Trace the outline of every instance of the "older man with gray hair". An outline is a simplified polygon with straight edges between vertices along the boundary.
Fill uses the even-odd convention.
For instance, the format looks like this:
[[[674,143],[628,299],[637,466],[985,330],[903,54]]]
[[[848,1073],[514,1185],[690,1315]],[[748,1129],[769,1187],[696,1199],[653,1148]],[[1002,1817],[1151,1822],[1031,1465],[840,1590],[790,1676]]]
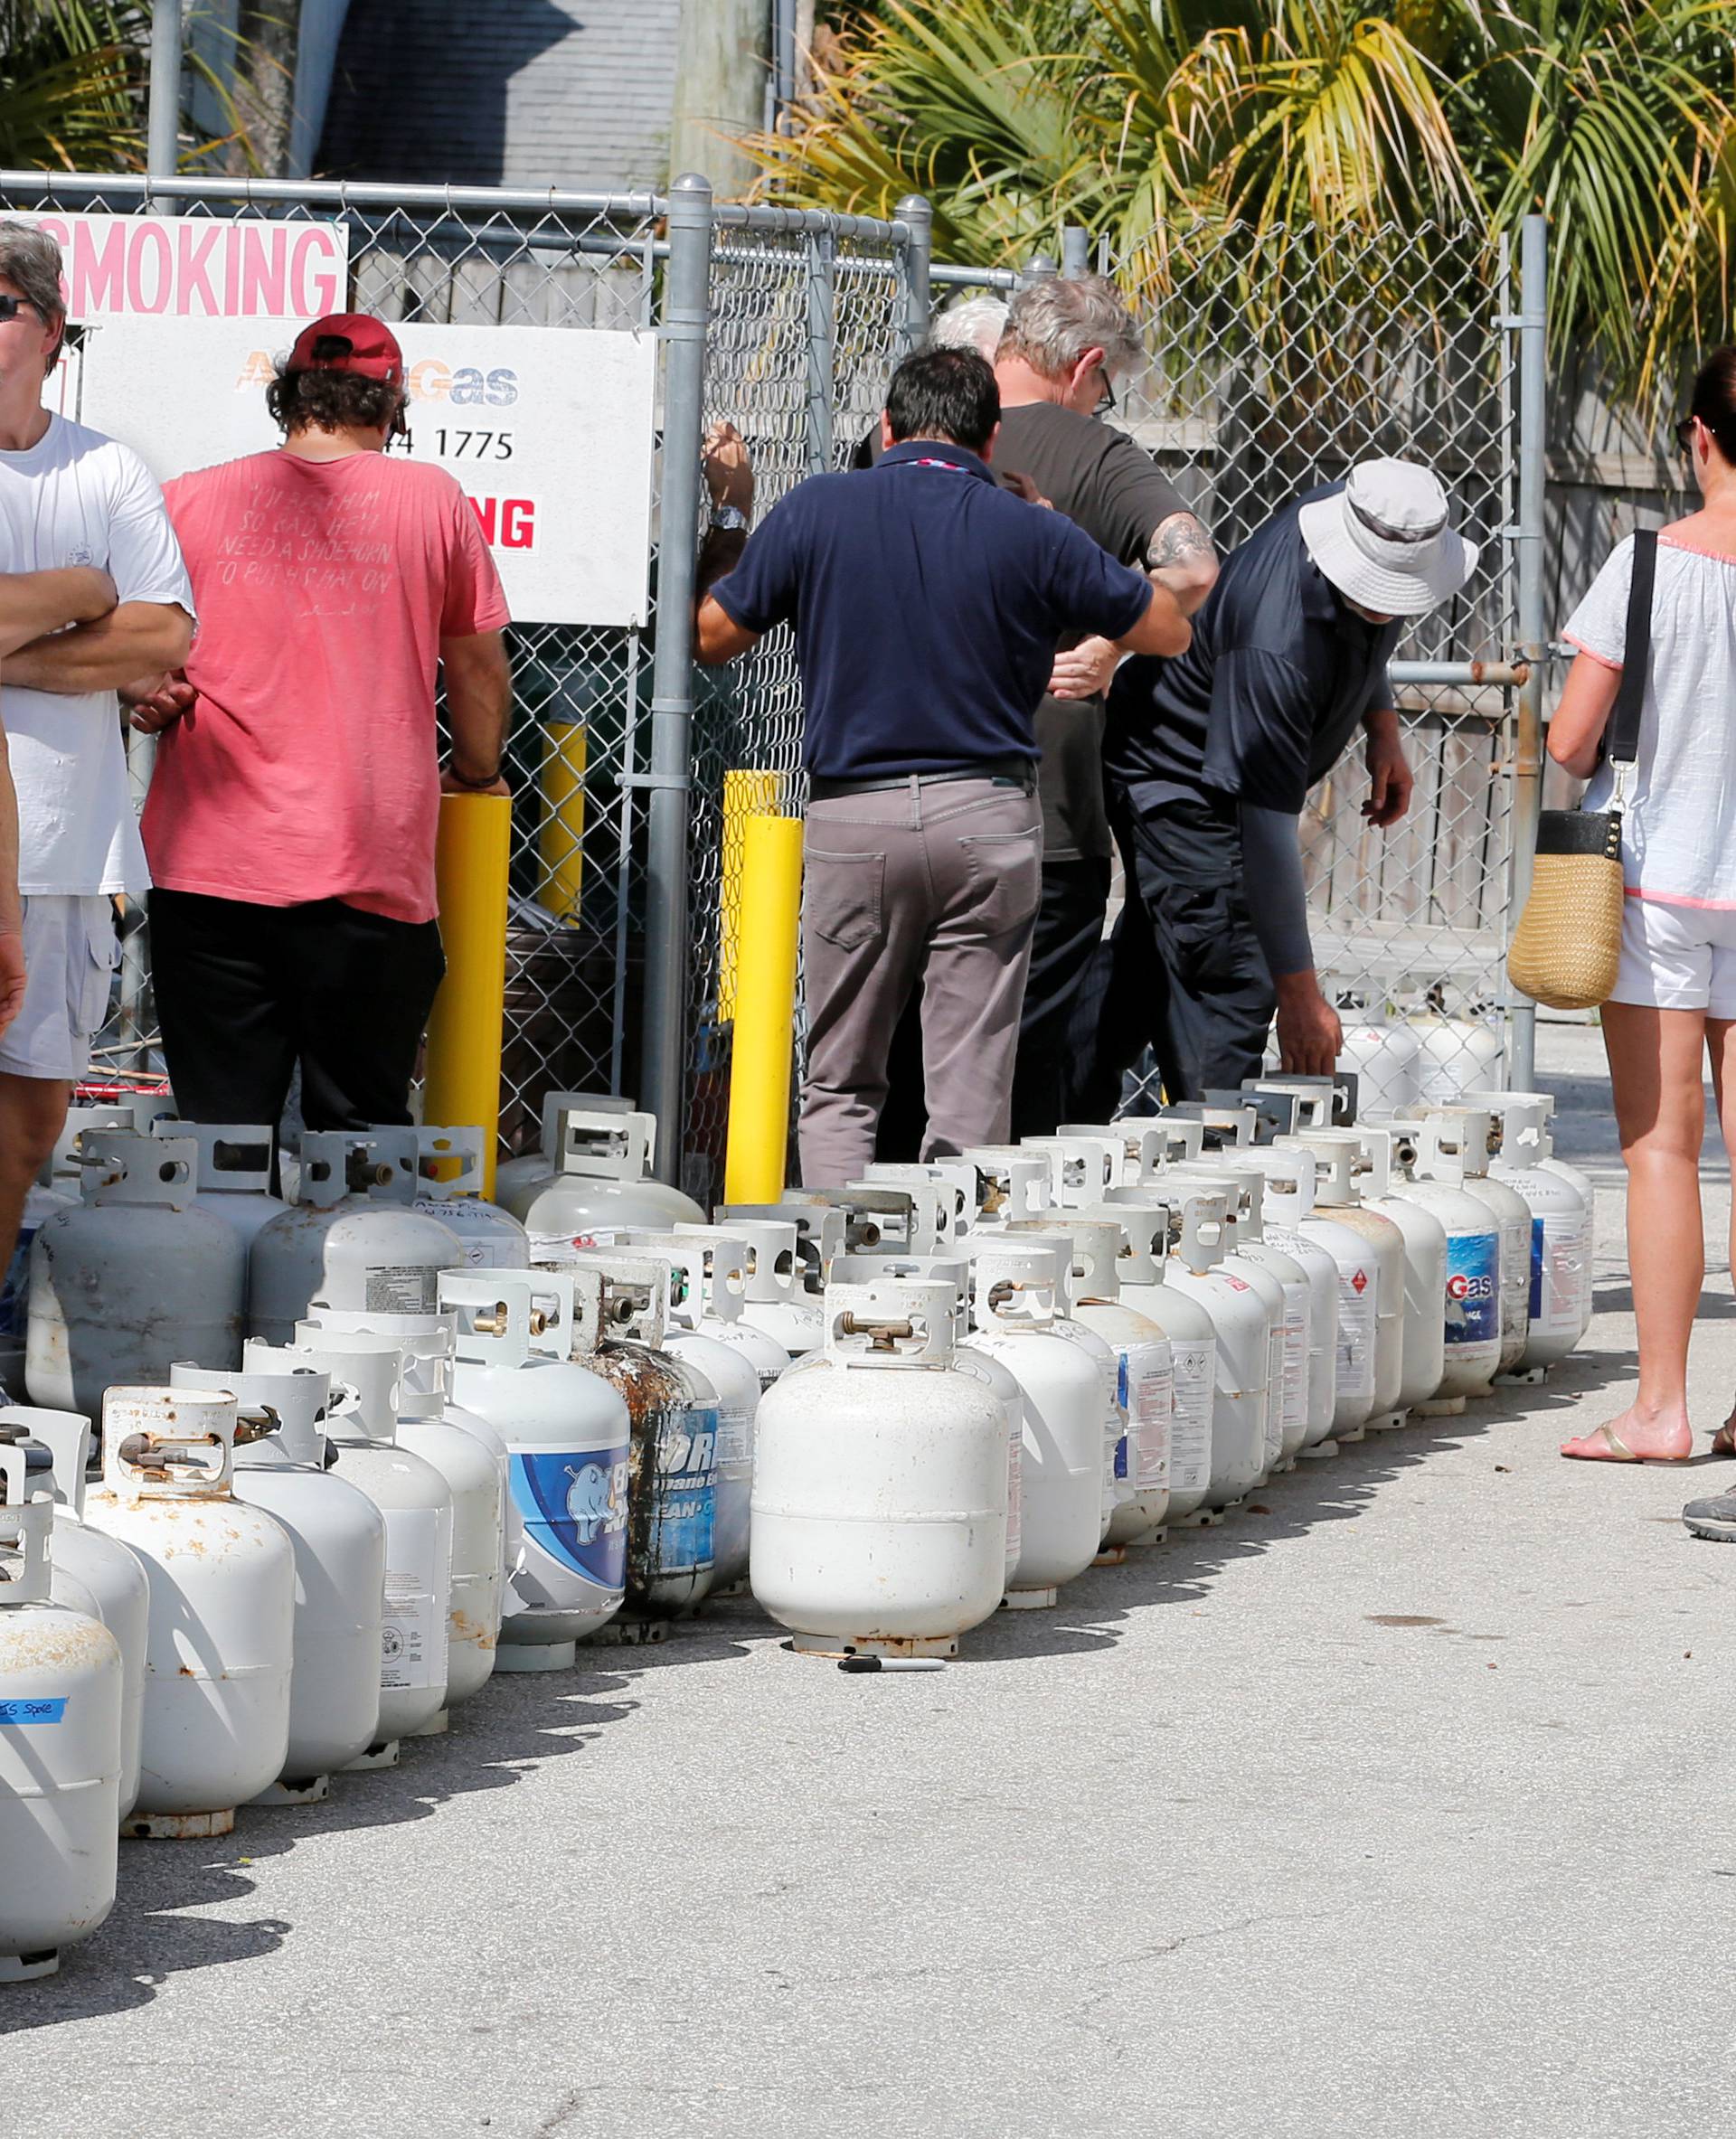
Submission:
[[[1147,358],[1139,325],[1116,285],[1105,276],[1045,278],[1017,293],[1009,308],[995,365],[1004,413],[997,460],[1123,563],[1145,570],[1191,617],[1217,577],[1217,559],[1211,537],[1143,447],[1102,418],[1115,410],[1115,385],[1142,372]],[[1103,930],[1111,876],[1112,846],[1101,764],[1106,689],[1119,656],[1107,640],[1088,638],[1061,654],[1036,720],[1044,840],[1042,903],[1036,924],[1015,1071],[1012,1126],[1016,1136],[1050,1133],[1062,1121],[1080,1118],[1073,1025],[1080,992]]]

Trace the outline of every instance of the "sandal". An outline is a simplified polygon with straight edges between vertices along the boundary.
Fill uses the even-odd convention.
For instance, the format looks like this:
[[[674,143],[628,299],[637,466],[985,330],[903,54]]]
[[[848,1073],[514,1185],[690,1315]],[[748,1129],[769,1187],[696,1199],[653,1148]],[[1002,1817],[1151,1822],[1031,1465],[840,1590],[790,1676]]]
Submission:
[[[1714,1434],[1711,1447],[1711,1454],[1720,1456],[1736,1456],[1736,1415],[1732,1415]]]
[[[1599,1426],[1583,1438],[1585,1445],[1578,1448],[1564,1444],[1560,1452],[1570,1460],[1647,1465],[1674,1465],[1687,1462],[1690,1457],[1653,1457],[1638,1456],[1625,1444],[1608,1424]]]

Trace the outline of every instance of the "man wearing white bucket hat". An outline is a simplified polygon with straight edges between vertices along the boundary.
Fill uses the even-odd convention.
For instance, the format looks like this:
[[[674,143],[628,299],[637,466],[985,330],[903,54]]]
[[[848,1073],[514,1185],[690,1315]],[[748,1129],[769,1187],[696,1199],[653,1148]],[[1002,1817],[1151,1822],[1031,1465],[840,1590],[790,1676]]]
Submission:
[[[1363,814],[1379,828],[1396,823],[1408,806],[1413,783],[1403,756],[1386,665],[1406,624],[1456,595],[1474,571],[1478,550],[1449,526],[1448,497],[1432,471],[1411,462],[1379,458],[1279,511],[1227,558],[1183,655],[1126,664],[1111,697],[1104,757],[1111,814],[1127,877],[1127,903],[1078,1031],[1093,1108],[1116,1105],[1124,1071],[1147,1043],[1155,1048],[1169,1098],[1191,1098],[1258,1072],[1274,1013],[1286,1069],[1322,1073],[1334,1068],[1343,1035],[1313,968],[1297,822],[1310,787],[1330,772],[1361,726],[1372,786]]]

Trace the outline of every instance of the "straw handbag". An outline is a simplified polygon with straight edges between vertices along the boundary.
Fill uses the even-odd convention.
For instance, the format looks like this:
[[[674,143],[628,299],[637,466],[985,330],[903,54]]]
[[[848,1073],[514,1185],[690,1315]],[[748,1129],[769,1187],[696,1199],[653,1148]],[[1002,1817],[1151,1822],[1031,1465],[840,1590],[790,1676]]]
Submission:
[[[1516,989],[1547,1007],[1569,1011],[1598,1007],[1609,997],[1617,978],[1624,906],[1621,837],[1627,777],[1637,756],[1649,651],[1656,535],[1643,530],[1634,537],[1633,572],[1626,625],[1622,677],[1611,720],[1607,755],[1617,769],[1613,806],[1609,811],[1544,811],[1540,815],[1531,888],[1507,956],[1508,976]]]

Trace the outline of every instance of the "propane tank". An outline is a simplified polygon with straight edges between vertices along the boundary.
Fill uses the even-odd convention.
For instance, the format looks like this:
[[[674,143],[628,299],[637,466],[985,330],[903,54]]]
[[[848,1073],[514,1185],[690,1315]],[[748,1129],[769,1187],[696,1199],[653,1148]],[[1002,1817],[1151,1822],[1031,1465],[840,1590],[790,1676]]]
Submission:
[[[1122,1302],[1146,1316],[1164,1333],[1170,1345],[1172,1374],[1168,1523],[1176,1523],[1194,1514],[1204,1500],[1210,1479],[1212,1424],[1217,1377],[1215,1325],[1203,1305],[1165,1285],[1171,1213],[1153,1184],[1111,1192],[1111,1201],[1077,1215],[1092,1223],[1113,1223],[1121,1234],[1116,1262]]]
[[[502,1626],[496,1668],[504,1672],[558,1671],[574,1663],[577,1640],[589,1637],[616,1616],[622,1603],[626,1577],[630,1425],[626,1405],[615,1390],[566,1356],[572,1339],[572,1277],[568,1272],[448,1273],[441,1280],[440,1306],[456,1316],[457,1354],[454,1391],[460,1404],[489,1421],[508,1448],[512,1495],[523,1538]]]
[[[1505,1046],[1501,1034],[1487,1022],[1473,1017],[1450,1017],[1433,1011],[1410,1022],[1419,1042],[1417,1103],[1423,1107],[1456,1102],[1466,1088],[1501,1088],[1505,1083]]]
[[[819,1300],[802,1282],[797,1226],[790,1221],[730,1217],[726,1211],[722,1228],[701,1229],[705,1235],[723,1234],[745,1241],[749,1258],[741,1320],[777,1343],[791,1361],[818,1348],[823,1341],[825,1325]]]
[[[1046,1155],[1014,1145],[995,1145],[969,1148],[958,1155],[976,1170],[978,1183],[976,1230],[994,1230],[1020,1219],[1038,1219],[1052,1206],[1052,1165]]]
[[[1489,1109],[1473,1109],[1487,1121],[1486,1153],[1488,1184],[1517,1193],[1529,1212],[1525,1344],[1520,1358],[1509,1372],[1513,1380],[1535,1383],[1575,1349],[1586,1320],[1587,1216],[1583,1201],[1570,1183],[1549,1172],[1513,1162],[1506,1154],[1503,1120]]]
[[[609,1382],[626,1400],[631,1428],[625,1623],[640,1630],[687,1614],[708,1594],[714,1583],[718,1399],[712,1385],[692,1362],[677,1359],[663,1347],[667,1321],[667,1265],[613,1250],[607,1258],[591,1258],[573,1267],[573,1359]]]
[[[143,1565],[127,1545],[84,1522],[86,1469],[91,1437],[90,1423],[81,1414],[26,1407],[0,1407],[0,1441],[25,1441],[29,1491],[51,1490],[53,1503],[52,1592],[54,1602],[92,1610],[117,1640],[122,1662],[121,1760],[118,1815],[124,1818],[132,1809],[138,1792],[145,1673],[148,1632],[149,1590]]]
[[[1577,1304],[1578,1325],[1573,1341],[1583,1335],[1591,1319],[1596,1197],[1589,1175],[1552,1157],[1549,1124],[1555,1102],[1551,1094],[1467,1092],[1463,1103],[1490,1113],[1499,1139],[1499,1155],[1491,1162],[1490,1173],[1523,1192],[1534,1210],[1531,1318],[1533,1328],[1524,1366],[1540,1365],[1542,1349],[1554,1350],[1568,1333],[1573,1305]],[[1521,1176],[1541,1176],[1571,1192],[1578,1211],[1545,1190],[1535,1202]],[[1547,1332],[1540,1343],[1534,1324],[1544,1322]]]
[[[950,1233],[952,1200],[941,1184],[930,1181],[894,1187],[863,1183],[787,1191],[779,1209],[810,1236],[818,1214],[822,1267],[828,1269],[832,1252],[871,1253],[885,1249],[914,1254],[932,1254]],[[720,1216],[750,1215],[740,1206],[727,1206]],[[836,1213],[836,1223],[827,1226],[825,1214]]]
[[[544,1095],[542,1108],[539,1143],[535,1151],[499,1163],[495,1173],[495,1200],[498,1205],[522,1222],[536,1195],[558,1179],[561,1142],[560,1117],[564,1110],[580,1109],[626,1117],[637,1111],[631,1099],[609,1095],[552,1091]],[[651,1159],[655,1164],[655,1126],[653,1122]]]
[[[27,1338],[30,1249],[37,1232],[46,1217],[76,1205],[76,1183],[71,1184],[74,1192],[64,1192],[62,1187],[50,1184],[45,1167],[42,1175],[27,1188],[16,1241],[9,1262],[0,1273],[0,1352],[21,1352]]]
[[[1113,1188],[1131,1189],[1155,1183],[1163,1165],[1174,1155],[1186,1155],[1176,1152],[1172,1124],[1156,1117],[1130,1117],[1106,1124],[1062,1125],[1056,1133],[1058,1138],[1106,1140],[1111,1145],[1114,1164]]]
[[[236,1500],[264,1510],[285,1530],[297,1569],[288,1744],[281,1775],[257,1795],[256,1802],[274,1805],[312,1804],[329,1796],[330,1775],[363,1756],[377,1739],[381,1699],[382,1603],[386,1561],[386,1525],[380,1510],[365,1494],[326,1465],[325,1422],[331,1378],[310,1363],[280,1372],[240,1372],[177,1363],[172,1370],[172,1388],[232,1395],[239,1409],[231,1488]]]
[[[416,1128],[386,1124],[359,1134],[344,1131],[304,1133],[297,1202],[256,1235],[249,1260],[249,1327],[250,1335],[270,1343],[287,1343],[311,1305],[423,1315],[434,1311],[439,1273],[464,1262],[464,1246],[448,1227],[412,1208],[419,1183]]]
[[[1445,1372],[1444,1310],[1448,1246],[1444,1224],[1394,1170],[1392,1131],[1382,1124],[1359,1123],[1354,1129],[1320,1132],[1347,1142],[1353,1153],[1352,1169],[1365,1208],[1392,1220],[1403,1235],[1405,1268],[1402,1342],[1403,1370],[1398,1409],[1408,1414],[1437,1397]]]
[[[1116,1449],[1115,1493],[1106,1542],[1114,1557],[1124,1558],[1126,1547],[1156,1537],[1168,1517],[1170,1456],[1174,1401],[1171,1345],[1163,1327],[1122,1296],[1119,1259],[1126,1234],[1115,1218],[1092,1218],[1077,1207],[1066,1214],[1072,1247],[1069,1291],[1069,1314],[1110,1347],[1116,1361],[1118,1406],[1127,1426]]]
[[[246,1251],[261,1228],[289,1207],[270,1191],[274,1132],[269,1126],[221,1125],[185,1121],[168,1115],[151,1123],[149,1133],[157,1137],[192,1140],[197,1146],[194,1205],[231,1223]]]
[[[1211,1316],[1216,1333],[1215,1366],[1217,1378],[1211,1440],[1211,1467],[1203,1505],[1216,1511],[1238,1502],[1265,1476],[1268,1466],[1268,1410],[1275,1334],[1282,1346],[1282,1296],[1271,1277],[1248,1265],[1233,1270],[1223,1267],[1232,1235],[1227,1210],[1237,1185],[1217,1191],[1179,1173],[1169,1182],[1171,1241],[1165,1285],[1175,1293],[1196,1301]]]
[[[297,1561],[289,1537],[268,1512],[236,1500],[231,1489],[237,1407],[233,1395],[157,1387],[118,1387],[103,1399],[103,1483],[87,1500],[88,1520],[133,1549],[146,1570],[150,1594],[138,1799],[122,1831],[129,1836],[186,1838],[221,1836],[232,1831],[235,1807],[257,1796],[284,1773],[289,1723]]]
[[[420,1457],[444,1479],[452,1501],[446,1647],[446,1698],[439,1712],[410,1735],[433,1735],[446,1729],[447,1710],[478,1693],[494,1671],[503,1608],[505,1519],[501,1447],[486,1428],[480,1434],[447,1420],[445,1371],[449,1330],[436,1320],[437,1334],[420,1362],[434,1377],[419,1379],[411,1366],[417,1355],[404,1336],[390,1331],[335,1330],[321,1314],[297,1325],[297,1347],[312,1351],[334,1342],[350,1354],[374,1353],[389,1359],[394,1378],[397,1450]]]
[[[397,1765],[401,1739],[421,1734],[446,1709],[453,1516],[451,1492],[441,1474],[421,1456],[397,1445],[401,1354],[362,1338],[305,1324],[297,1328],[294,1347],[281,1350],[250,1339],[245,1352],[245,1371],[284,1374],[311,1364],[331,1376],[332,1394],[326,1422],[326,1437],[337,1453],[336,1474],[372,1501],[385,1522],[386,1552],[379,1661],[380,1713],[373,1741],[345,1768],[369,1770]]]
[[[955,1241],[966,1236],[976,1223],[980,1184],[976,1168],[961,1158],[937,1158],[922,1163],[873,1162],[864,1167],[862,1178],[865,1185],[901,1187],[919,1182],[938,1182],[948,1192],[948,1222],[945,1238]]]
[[[561,1108],[557,1115],[559,1163],[555,1177],[536,1193],[521,1213],[530,1239],[532,1263],[542,1267],[559,1265],[572,1248],[610,1245],[621,1227],[666,1228],[680,1222],[703,1222],[707,1213],[692,1199],[656,1178],[650,1172],[656,1133],[655,1117],[647,1114],[601,1109],[587,1105]]]
[[[697,1326],[721,1343],[739,1351],[755,1372],[760,1394],[773,1384],[790,1364],[790,1355],[784,1346],[764,1330],[744,1319],[751,1252],[745,1236],[726,1227],[683,1226],[663,1232],[633,1230],[625,1236],[625,1245],[668,1245],[698,1251],[693,1266],[699,1279]]]
[[[1332,1449],[1336,1404],[1336,1370],[1339,1270],[1331,1254],[1321,1243],[1298,1229],[1298,1220],[1312,1213],[1316,1169],[1310,1154],[1263,1146],[1246,1154],[1263,1176],[1260,1218],[1262,1245],[1290,1258],[1301,1270],[1309,1290],[1304,1436],[1298,1454],[1326,1448]],[[1287,1292],[1287,1333],[1289,1326]]]
[[[1355,1075],[1359,1080],[1361,1105],[1367,1108],[1407,1108],[1420,1098],[1422,1072],[1422,1039],[1414,1024],[1390,1018],[1385,1004],[1366,1008],[1344,1022],[1337,1069]]]
[[[1083,1350],[1055,1331],[1058,1270],[1054,1255],[1012,1234],[975,1235],[969,1245],[973,1349],[999,1362],[1022,1390],[1021,1544],[1005,1600],[1012,1608],[1040,1608],[1054,1605],[1059,1588],[1090,1566],[1098,1551],[1102,1524],[1102,1390],[1097,1369]]]
[[[1357,1438],[1370,1427],[1392,1428],[1404,1422],[1400,1402],[1404,1381],[1405,1235],[1392,1219],[1368,1209],[1355,1183],[1360,1150],[1353,1133],[1322,1130],[1278,1139],[1278,1148],[1308,1152],[1315,1161],[1314,1215],[1298,1229],[1316,1237],[1333,1253],[1340,1267],[1338,1381],[1335,1434],[1338,1439]],[[1343,1256],[1344,1242],[1325,1237],[1322,1220],[1358,1238],[1361,1253]],[[1366,1402],[1360,1426],[1354,1413]]]
[[[1206,1187],[1225,1192],[1228,1228],[1223,1267],[1232,1272],[1257,1269],[1278,1286],[1274,1357],[1269,1373],[1268,1461],[1272,1470],[1290,1468],[1304,1447],[1310,1445],[1314,1284],[1308,1269],[1284,1244],[1269,1237],[1263,1214],[1267,1179],[1261,1150],[1249,1145],[1172,1167],[1171,1179],[1199,1178]]]
[[[1109,1190],[1119,1184],[1123,1160],[1120,1138],[1083,1133],[1057,1135],[1025,1138],[1019,1148],[1043,1155],[1050,1166],[1049,1202],[1059,1209],[1099,1203]]]
[[[240,1351],[247,1256],[234,1230],[193,1203],[197,1148],[191,1140],[158,1139],[137,1131],[85,1131],[85,1201],[44,1219],[33,1244],[26,1381],[34,1403],[95,1415],[108,1386],[164,1380],[174,1359],[190,1352],[212,1366],[234,1366]]]
[[[1006,1434],[1003,1409],[985,1385],[953,1364],[956,1289],[951,1283],[878,1278],[865,1284],[830,1284],[825,1298],[827,1326],[822,1358],[769,1393],[762,1407],[752,1503],[752,1591],[763,1608],[789,1629],[797,1651],[901,1655],[955,1655],[959,1635],[992,1615],[1001,1597],[1005,1559]]]
[[[49,1496],[25,1497],[25,1462],[21,1446],[0,1447],[0,1983],[37,1979],[58,1970],[61,1949],[91,1935],[107,1918],[115,1900],[121,1749],[123,1664],[115,1636],[96,1618],[52,1600],[52,1541],[59,1534]]]
[[[1489,1176],[1491,1123],[1487,1112],[1449,1104],[1424,1107],[1423,1121],[1444,1120],[1457,1125],[1458,1184],[1493,1211],[1500,1230],[1501,1377],[1516,1374],[1528,1345],[1532,1268],[1532,1211],[1524,1198],[1509,1184]],[[1420,1171],[1439,1176],[1451,1163],[1446,1136],[1423,1140]]]
[[[485,1134],[479,1126],[421,1126],[417,1132],[421,1192],[415,1198],[415,1210],[443,1223],[461,1241],[466,1267],[528,1267],[530,1260],[528,1235],[517,1219],[485,1197]]]
[[[1457,1133],[1452,1125],[1437,1122],[1426,1135],[1422,1120],[1392,1118],[1377,1125],[1390,1134],[1392,1177],[1403,1195],[1420,1203],[1436,1217],[1447,1234],[1446,1277],[1443,1313],[1443,1376],[1436,1397],[1416,1407],[1422,1416],[1452,1416],[1463,1412],[1467,1398],[1490,1396],[1501,1353],[1499,1222],[1487,1206],[1464,1190],[1456,1162]],[[1445,1126],[1452,1153],[1439,1150],[1436,1132]],[[1435,1171],[1423,1171],[1425,1146]]]

